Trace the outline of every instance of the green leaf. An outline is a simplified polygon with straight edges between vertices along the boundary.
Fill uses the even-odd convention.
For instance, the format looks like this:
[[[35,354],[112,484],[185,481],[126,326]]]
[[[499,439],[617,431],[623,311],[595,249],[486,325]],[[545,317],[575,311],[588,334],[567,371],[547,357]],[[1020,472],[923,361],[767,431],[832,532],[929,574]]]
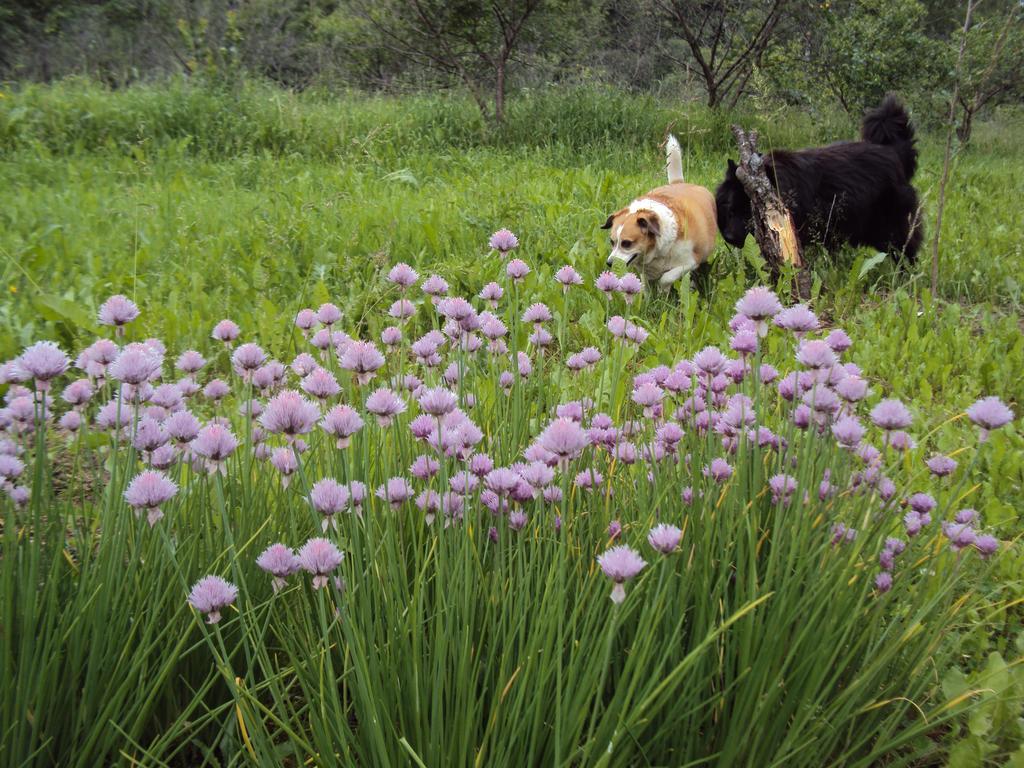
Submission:
[[[887,254],[884,252],[878,252],[864,261],[859,271],[858,279],[862,279],[875,268],[881,264],[886,258]]]
[[[33,305],[44,319],[55,321],[63,321],[76,328],[95,333],[96,327],[91,314],[79,303],[51,294],[39,294],[33,298]]]

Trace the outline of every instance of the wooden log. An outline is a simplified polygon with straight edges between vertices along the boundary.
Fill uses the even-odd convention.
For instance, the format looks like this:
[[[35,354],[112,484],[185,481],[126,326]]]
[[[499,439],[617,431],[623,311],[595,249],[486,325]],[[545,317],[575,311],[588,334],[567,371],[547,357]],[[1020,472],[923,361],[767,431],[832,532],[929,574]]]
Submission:
[[[766,174],[764,159],[757,149],[757,131],[746,131],[734,124],[732,130],[739,148],[739,162],[735,175],[744,188],[751,202],[754,236],[762,255],[773,275],[777,276],[783,263],[792,264],[797,270],[797,292],[800,299],[810,298],[811,276],[804,266],[799,243],[790,213]]]

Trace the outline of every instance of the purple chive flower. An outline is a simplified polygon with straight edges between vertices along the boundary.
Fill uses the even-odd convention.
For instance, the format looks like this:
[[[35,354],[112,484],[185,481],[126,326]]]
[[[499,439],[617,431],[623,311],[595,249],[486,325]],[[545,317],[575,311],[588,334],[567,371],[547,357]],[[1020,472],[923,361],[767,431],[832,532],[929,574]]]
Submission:
[[[588,443],[588,438],[586,433],[576,421],[564,418],[559,418],[551,422],[538,438],[539,445],[563,462],[573,459],[581,453]]]
[[[759,342],[757,332],[748,330],[740,330],[734,334],[730,341],[730,348],[734,351],[742,355],[754,355],[757,351]]]
[[[896,399],[888,399],[882,401],[875,406],[870,413],[870,418],[875,425],[887,431],[907,428],[912,422],[911,414],[903,403]]]
[[[953,550],[958,552],[963,549],[975,544],[977,536],[970,524],[964,523],[955,523],[945,522],[942,527],[943,533],[949,540],[950,546]]]
[[[22,473],[24,469],[24,462],[12,454],[0,454],[0,479],[9,483],[13,483]]]
[[[721,352],[720,350],[713,346],[708,346],[696,354],[693,359],[693,365],[697,367],[700,371],[709,376],[714,376],[722,372],[728,360]]]
[[[414,460],[409,469],[411,475],[418,480],[426,480],[436,475],[440,469],[440,465],[438,461],[429,455],[424,454],[419,456]]]
[[[239,592],[236,586],[217,576],[210,575],[201,579],[193,586],[188,599],[189,604],[199,612],[206,614],[206,620],[208,624],[215,624],[221,620],[221,610],[235,601]]]
[[[924,515],[926,515],[936,507],[936,503],[935,498],[928,494],[915,494],[906,500],[907,505],[915,512]]]
[[[207,398],[215,402],[226,396],[230,391],[228,384],[222,380],[218,379],[214,379],[209,382],[203,390],[203,395]]]
[[[769,480],[769,486],[771,493],[773,503],[780,503],[787,504],[797,488],[797,479],[789,475],[780,473],[772,476]]]
[[[236,323],[229,319],[224,319],[215,325],[211,334],[212,338],[229,345],[240,336],[240,329]]]
[[[843,329],[833,329],[825,339],[825,343],[837,354],[845,351],[851,347],[853,342]]]
[[[428,277],[423,283],[421,287],[424,293],[435,298],[447,294],[450,285],[441,277],[435,274]]]
[[[20,367],[35,379],[37,389],[44,390],[48,389],[50,381],[65,372],[70,365],[70,359],[54,342],[46,341],[40,341],[28,347],[23,353],[18,360]]]
[[[723,458],[715,458],[705,470],[705,474],[713,478],[716,482],[721,483],[730,478],[733,473],[733,469]]]
[[[325,478],[315,482],[310,491],[309,500],[315,510],[324,516],[322,527],[325,532],[330,524],[337,526],[335,515],[340,512],[347,506],[350,496],[348,489],[331,478]]]
[[[147,512],[147,521],[151,527],[164,516],[158,507],[171,499],[178,490],[177,485],[161,472],[152,470],[146,470],[135,476],[124,492],[124,497],[128,504],[134,508],[138,517],[144,508]]]
[[[960,510],[955,514],[954,519],[955,522],[961,524],[976,524],[979,520],[979,513],[974,509],[966,508]]]
[[[123,332],[122,327],[137,318],[140,313],[136,304],[125,296],[119,294],[110,297],[101,306],[98,312],[98,319],[101,324],[117,327],[119,333]]]
[[[230,430],[220,424],[212,423],[200,429],[196,437],[190,444],[193,452],[206,460],[207,469],[211,472],[220,471],[226,475],[226,467],[223,462],[237,449],[238,442]]]
[[[325,302],[319,307],[316,314],[318,321],[323,325],[327,327],[331,326],[342,318],[342,314],[339,308],[331,302]]]
[[[618,291],[620,286],[620,280],[615,274],[609,271],[606,271],[601,273],[595,281],[595,286],[601,291],[608,295]]]
[[[648,542],[654,549],[664,554],[669,554],[675,551],[679,546],[682,536],[682,530],[674,526],[662,523],[651,529],[648,535]]]
[[[538,324],[550,321],[552,316],[547,306],[542,303],[535,303],[526,309],[521,320],[525,323],[529,323]]]
[[[798,304],[783,310],[774,316],[773,321],[777,326],[791,331],[799,337],[805,333],[817,330],[819,326],[819,321],[815,314],[804,305]]]
[[[612,520],[609,524],[607,532],[610,541],[614,542],[620,535],[622,531],[621,523],[617,520]]]
[[[851,375],[845,377],[838,382],[835,387],[836,391],[842,398],[848,402],[858,402],[866,396],[868,391],[868,383],[859,376]]]
[[[956,469],[958,465],[956,461],[948,456],[938,455],[927,460],[926,464],[931,472],[938,477],[944,477],[953,473]]]
[[[508,518],[508,524],[510,529],[514,531],[519,531],[527,525],[528,517],[526,513],[520,509],[517,509],[510,512]]]
[[[885,593],[891,590],[893,582],[893,578],[890,572],[884,571],[877,575],[874,582],[875,586],[879,593]]]
[[[759,376],[761,383],[766,385],[771,383],[777,379],[779,375],[778,371],[775,367],[768,364],[762,364],[759,369]]]
[[[502,228],[492,234],[489,240],[489,246],[494,250],[499,251],[503,257],[509,252],[518,246],[519,242],[517,237],[508,229]]]
[[[161,359],[145,348],[128,346],[118,356],[108,369],[111,377],[125,384],[137,385],[147,381],[159,373],[161,365]]]
[[[177,384],[171,383],[165,383],[156,387],[150,397],[150,403],[164,409],[169,412],[173,412],[179,410],[182,406],[182,394],[180,389]]]
[[[757,323],[759,335],[764,336],[767,330],[766,321],[772,318],[782,311],[782,306],[775,293],[766,287],[757,286],[748,290],[741,299],[737,301],[735,307],[738,313]]]
[[[604,479],[601,473],[593,469],[588,469],[580,472],[574,477],[574,485],[582,490],[590,490],[601,485]]]
[[[446,389],[441,387],[424,390],[419,397],[419,403],[420,407],[423,412],[432,416],[440,416],[450,413],[456,409],[458,403],[457,396],[453,393]]]
[[[297,435],[309,433],[312,429],[320,415],[318,407],[294,390],[284,390],[270,400],[259,420],[260,424],[271,433],[282,434],[292,438]]]
[[[966,414],[973,423],[981,428],[980,441],[985,442],[990,431],[1000,428],[1013,421],[1014,415],[1012,410],[997,397],[990,396],[979,399],[967,409]]]
[[[893,448],[903,451],[913,450],[916,446],[916,443],[910,435],[904,431],[900,430],[895,430],[889,434],[889,445]]]
[[[333,374],[329,371],[323,368],[318,367],[302,379],[301,387],[305,392],[322,401],[324,401],[340,393],[341,388]]]
[[[399,321],[406,321],[416,313],[416,305],[408,299],[397,299],[386,312]]]
[[[395,417],[406,410],[406,402],[391,390],[386,388],[380,388],[371,393],[365,404],[366,410],[375,416],[379,425],[383,428],[389,427]]]
[[[510,279],[517,282],[522,280],[530,271],[528,265],[523,261],[519,259],[512,259],[508,264],[506,268],[506,273]]]
[[[857,533],[855,529],[849,528],[844,523],[837,523],[831,527],[831,543],[834,547],[843,542],[850,542],[856,539]]]
[[[272,582],[273,590],[276,593],[286,585],[286,578],[300,570],[300,561],[292,549],[281,543],[276,543],[271,545],[257,557],[256,564],[260,569],[273,576]]]
[[[664,391],[654,383],[647,382],[643,384],[632,392],[632,400],[642,407],[644,416],[648,418],[653,417],[655,408],[660,404],[664,395]]]
[[[189,376],[200,372],[206,364],[206,358],[194,349],[188,349],[179,354],[174,366],[180,372]]]
[[[618,290],[625,298],[627,304],[631,303],[634,297],[643,291],[642,283],[637,275],[630,273],[626,273],[619,279]]]
[[[903,520],[906,533],[909,537],[913,537],[917,535],[925,524],[925,520],[921,513],[911,510],[904,515]]]
[[[75,432],[80,428],[82,421],[82,417],[80,412],[72,410],[63,414],[59,421],[59,426],[68,432]]]
[[[516,472],[508,468],[501,467],[492,470],[483,477],[485,487],[500,496],[508,496],[516,487],[520,479]]]
[[[555,273],[555,278],[563,287],[563,291],[567,291],[572,286],[577,285],[581,285],[583,282],[582,278],[576,270],[570,265],[565,265]]]
[[[976,550],[982,559],[986,559],[998,551],[1000,544],[999,540],[995,537],[990,535],[980,535],[975,538],[973,545]]]
[[[144,416],[138,421],[133,441],[133,445],[144,454],[150,453],[168,442],[169,436],[165,429],[154,419],[148,416]]]
[[[386,483],[378,487],[376,491],[376,496],[381,499],[388,502],[393,509],[397,509],[414,495],[414,489],[404,477],[394,477],[387,480]]]
[[[278,447],[273,450],[270,457],[270,464],[281,474],[282,486],[287,488],[289,484],[291,475],[298,469],[298,463],[293,450],[286,447]]]
[[[376,371],[384,365],[385,361],[384,357],[372,342],[360,341],[353,341],[346,348],[339,362],[342,368],[354,372],[358,385],[365,385],[372,379]]]
[[[201,426],[199,421],[189,410],[182,410],[171,414],[163,423],[163,427],[171,438],[175,441],[182,444],[188,443],[196,437]]]
[[[856,418],[851,416],[846,416],[841,418],[833,424],[831,428],[832,432],[840,446],[851,449],[856,447],[860,442],[864,436],[865,430]]]
[[[621,604],[625,598],[624,582],[635,577],[647,564],[638,553],[627,545],[620,545],[609,549],[596,559],[604,574],[615,583],[610,597],[614,603]]]
[[[86,404],[92,397],[94,393],[94,389],[91,383],[88,379],[83,378],[74,381],[64,388],[61,397],[66,403],[75,407],[80,407]]]
[[[648,337],[648,332],[640,326],[632,323],[627,323],[625,330],[625,338],[638,346],[643,344]]]
[[[247,381],[251,379],[252,373],[258,368],[263,365],[267,358],[263,350],[256,343],[245,343],[238,347],[231,356],[232,366],[236,373],[241,376]]]
[[[397,285],[404,290],[412,286],[420,278],[414,269],[405,263],[398,263],[389,271],[388,280]]]
[[[488,302],[494,309],[503,295],[503,289],[497,282],[490,282],[484,286],[479,295],[479,298]]]
[[[310,538],[301,548],[298,553],[298,560],[301,568],[313,575],[312,584],[314,590],[326,587],[328,583],[328,575],[342,563],[344,555],[333,543],[324,538]]]
[[[796,355],[798,362],[809,368],[816,369],[826,369],[835,366],[838,361],[834,352],[826,342],[819,340],[805,340],[801,343]]]
[[[317,320],[316,314],[311,308],[304,308],[299,311],[294,319],[295,326],[301,330],[304,336],[308,334],[316,324]]]

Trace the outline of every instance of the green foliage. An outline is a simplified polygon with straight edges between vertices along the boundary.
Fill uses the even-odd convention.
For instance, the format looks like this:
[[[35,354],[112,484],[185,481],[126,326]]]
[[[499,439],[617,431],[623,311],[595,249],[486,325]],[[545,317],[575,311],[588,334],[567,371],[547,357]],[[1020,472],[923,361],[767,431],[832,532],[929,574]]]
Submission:
[[[941,81],[949,54],[949,49],[926,36],[921,28],[926,8],[917,0],[830,0],[822,5],[816,23],[825,30],[815,57],[820,81],[849,112],[859,115],[865,107],[878,103],[886,92],[919,93],[925,84]]]
[[[604,267],[606,244],[598,226],[608,212],[664,179],[660,140],[668,126],[683,140],[686,179],[714,187],[733,148],[727,125],[734,119],[760,128],[766,146],[802,146],[850,136],[856,128],[846,118],[781,110],[730,116],[605,89],[531,90],[512,102],[501,130],[486,126],[468,99],[297,96],[246,83],[236,89],[180,83],[117,92],[75,82],[6,92],[0,102],[0,187],[9,192],[0,213],[0,360],[42,337],[76,350],[95,338],[97,304],[116,291],[137,299],[144,312],[139,338],[158,335],[172,348],[207,347],[211,326],[228,315],[283,361],[301,348],[291,321],[297,309],[332,299],[346,310],[347,326],[368,336],[380,331],[373,317],[391,302],[381,272],[399,259],[446,276],[455,294],[473,293],[499,269],[485,247],[488,234],[504,225],[516,231],[533,269],[531,297],[557,309],[563,300],[550,275],[565,262],[574,263],[589,283]],[[242,687],[220,666],[183,604],[182,575],[158,556],[161,541],[141,543],[113,484],[98,528],[113,533],[104,543],[156,564],[149,569],[75,564],[97,541],[88,524],[77,535],[76,554],[48,551],[33,614],[46,630],[19,652],[37,687],[8,688],[9,711],[23,713],[33,695],[47,706],[31,711],[88,765],[123,750],[145,764],[147,752],[191,765],[203,759],[190,742],[246,759],[246,740],[269,749],[301,751],[347,722],[302,704],[319,690],[322,654],[308,651],[322,628],[315,598],[289,610],[266,594],[225,626]],[[996,393],[1019,409],[1024,399],[1024,339],[1020,333],[1022,247],[1015,212],[1024,174],[1017,145],[1020,118],[1009,112],[998,123],[979,122],[971,151],[957,155],[944,222],[938,298],[923,291],[919,269],[900,269],[868,250],[816,258],[814,309],[831,324],[847,328],[857,341],[849,357],[871,375],[873,390],[914,403],[919,451],[953,452],[972,442],[975,431],[957,415],[978,395]],[[888,661],[920,673],[897,691],[922,706],[975,690],[961,703],[973,710],[941,731],[918,732],[912,704],[897,700],[862,713],[848,707],[774,712],[750,699],[729,719],[733,749],[745,745],[753,718],[772,725],[757,736],[772,755],[800,733],[835,744],[834,716],[888,738],[911,727],[913,739],[900,756],[921,750],[934,763],[946,748],[963,765],[1019,760],[1019,722],[1009,715],[1019,703],[1024,559],[1019,509],[1024,508],[1024,436],[1012,429],[992,436],[963,488],[946,490],[941,503],[975,507],[1006,546],[961,609],[938,656],[921,652],[919,634],[893,649],[882,634],[863,635]],[[643,358],[626,362],[631,367],[671,362],[707,343],[725,344],[733,304],[763,267],[751,242],[741,252],[719,246],[701,288],[674,298],[646,297],[631,313],[653,331]],[[415,701],[399,686],[376,699],[368,693],[400,679],[425,690],[437,679],[435,667],[412,665],[410,622],[422,622],[443,636],[460,604],[436,581],[437,603],[394,599],[392,574],[382,570],[366,583],[379,608],[375,631],[394,638],[377,670],[338,666],[360,676],[367,711],[413,719]],[[519,658],[509,649],[481,679],[481,699],[450,699],[463,742],[485,703],[497,718],[486,738],[495,765],[510,754],[498,728],[535,734],[530,701],[552,698],[550,677],[527,664],[512,682]],[[535,575],[519,593],[498,576],[479,579],[481,605],[506,605],[505,629],[556,605],[547,576],[558,561],[541,551],[507,564]],[[177,542],[186,581],[225,561],[224,527],[210,517],[218,502],[211,481],[181,504],[183,518],[202,522],[203,532]],[[266,543],[266,507],[283,504],[266,481],[257,489],[245,481],[226,487],[238,541]],[[813,655],[794,657],[780,643],[767,643],[792,616],[755,612],[743,635],[764,647],[763,675],[772,664],[795,665],[813,679]],[[628,616],[629,641],[612,647],[617,659],[656,659],[654,637],[638,628],[672,631],[667,613],[645,607]],[[407,760],[409,746],[444,760],[463,748],[428,730],[380,745],[360,742],[361,754]],[[564,333],[569,347],[604,343],[605,305],[582,293]],[[925,132],[918,182],[928,212],[940,165],[937,142]],[[38,696],[72,680],[87,691],[116,678],[114,693],[67,707],[63,698]],[[607,601],[590,575],[573,570],[572,593],[603,606],[588,622],[608,628]],[[465,632],[439,650],[442,667],[468,672]],[[250,659],[269,619],[290,624],[295,634]],[[585,696],[605,645],[579,650],[579,697]],[[264,712],[272,705],[304,725],[285,738]],[[90,445],[77,456],[95,477],[87,488],[107,488]],[[598,550],[607,510],[600,510],[582,546]],[[685,718],[688,698],[658,704],[664,717]],[[623,677],[650,694],[650,679],[622,666]],[[699,658],[681,670],[698,678],[710,668]],[[350,626],[333,626],[335,642],[354,642]],[[688,635],[697,647],[711,631],[706,623]],[[80,520],[80,507],[63,498],[63,515]],[[4,547],[45,545],[58,533]],[[721,529],[723,538],[739,541],[746,528]],[[692,583],[672,595],[695,600]],[[507,631],[486,636],[500,649]],[[653,596],[660,589],[652,577],[642,585]],[[15,558],[0,558],[0,568],[16,568]],[[622,501],[648,511],[643,499]],[[737,600],[722,621],[744,606]]]

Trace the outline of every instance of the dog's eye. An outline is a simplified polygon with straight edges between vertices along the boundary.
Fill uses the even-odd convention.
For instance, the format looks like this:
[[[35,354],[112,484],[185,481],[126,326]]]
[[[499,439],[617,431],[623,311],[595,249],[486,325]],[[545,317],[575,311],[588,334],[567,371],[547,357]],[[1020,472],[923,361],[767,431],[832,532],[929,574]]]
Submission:
[[[628,240],[623,240],[621,243],[621,247],[626,248],[628,248],[632,246],[632,241]]]

